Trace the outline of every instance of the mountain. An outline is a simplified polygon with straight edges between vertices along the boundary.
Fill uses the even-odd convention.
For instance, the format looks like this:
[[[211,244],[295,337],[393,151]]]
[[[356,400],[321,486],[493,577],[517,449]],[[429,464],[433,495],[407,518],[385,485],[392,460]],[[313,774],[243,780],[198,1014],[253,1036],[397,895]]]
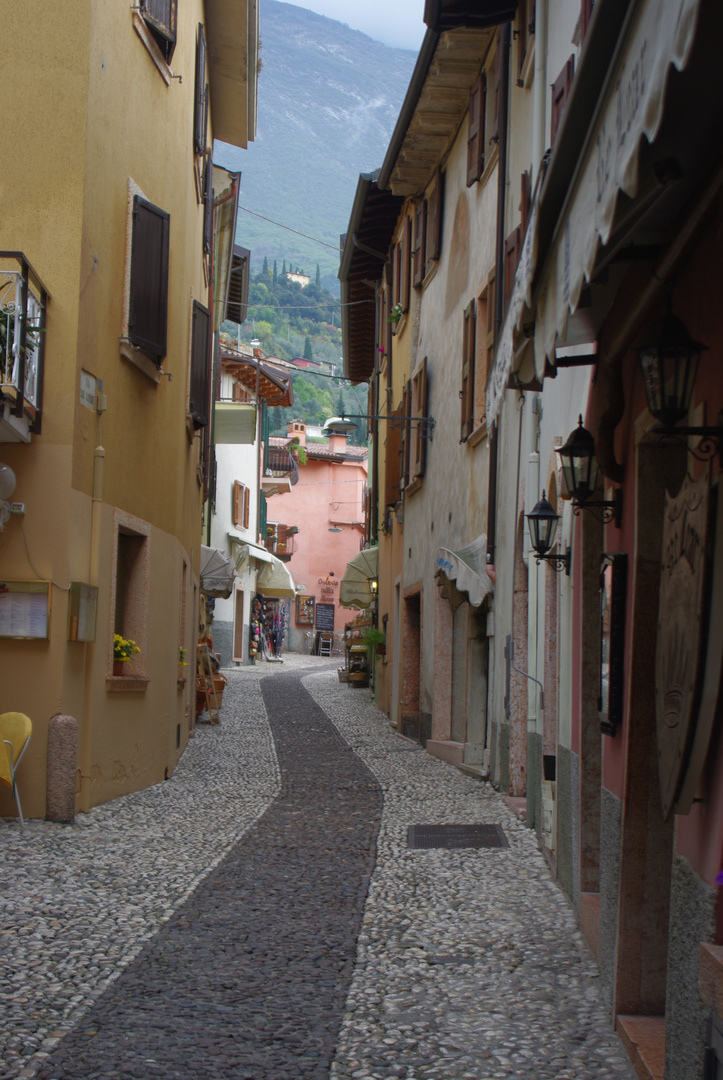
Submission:
[[[322,286],[338,291],[339,236],[346,231],[359,173],[380,167],[415,65],[416,53],[387,46],[334,20],[277,0],[262,0],[260,13],[261,61],[258,89],[258,134],[246,151],[219,142],[214,148],[214,161],[242,174],[240,205],[331,245],[324,247],[239,210],[237,242],[251,249],[254,272],[259,270],[263,260],[300,268],[314,280],[317,262],[320,266]]]

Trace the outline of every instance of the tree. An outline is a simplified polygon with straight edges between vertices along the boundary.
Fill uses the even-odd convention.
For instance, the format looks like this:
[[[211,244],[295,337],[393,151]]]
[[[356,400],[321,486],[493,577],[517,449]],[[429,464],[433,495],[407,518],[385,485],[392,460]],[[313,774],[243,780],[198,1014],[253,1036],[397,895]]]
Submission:
[[[309,361],[313,361],[313,353],[311,340],[308,334],[305,339],[304,350],[304,358]]]
[[[282,279],[284,279],[285,281],[287,270],[286,265],[286,261],[284,258],[283,262],[282,271]]]
[[[340,388],[336,406],[337,414],[342,417],[344,414],[345,407],[343,391]]]
[[[273,281],[274,285],[277,284],[278,280],[277,266],[277,262],[278,261],[274,260],[273,269]]]
[[[262,276],[267,277],[269,272],[268,259],[266,256],[264,258],[262,272]]]
[[[316,273],[315,284],[319,287],[321,283],[320,266],[318,262],[316,265]]]

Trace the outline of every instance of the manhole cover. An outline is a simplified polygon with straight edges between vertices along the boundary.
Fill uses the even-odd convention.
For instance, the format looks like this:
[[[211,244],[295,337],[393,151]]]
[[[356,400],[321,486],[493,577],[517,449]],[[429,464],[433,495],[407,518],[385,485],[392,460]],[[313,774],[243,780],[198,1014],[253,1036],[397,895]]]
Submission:
[[[474,848],[506,848],[510,846],[500,824],[458,824],[428,825],[409,825],[408,830],[408,849],[423,849],[440,848],[451,849]]]

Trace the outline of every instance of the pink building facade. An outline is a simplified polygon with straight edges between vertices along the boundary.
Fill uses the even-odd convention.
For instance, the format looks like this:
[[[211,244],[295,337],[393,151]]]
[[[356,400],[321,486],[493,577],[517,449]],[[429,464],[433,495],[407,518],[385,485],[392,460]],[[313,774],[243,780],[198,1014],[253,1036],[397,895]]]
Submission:
[[[267,547],[277,536],[276,553],[286,562],[297,589],[296,599],[292,601],[286,647],[289,651],[304,652],[315,646],[319,632],[332,630],[338,639],[355,612],[339,605],[339,585],[348,561],[360,550],[364,540],[364,509],[367,486],[367,451],[365,447],[348,446],[345,435],[331,435],[327,443],[307,442],[305,424],[298,420],[289,423],[287,438],[271,438],[271,446],[287,447],[297,439],[300,450],[299,479],[289,492],[275,497],[267,507]]]

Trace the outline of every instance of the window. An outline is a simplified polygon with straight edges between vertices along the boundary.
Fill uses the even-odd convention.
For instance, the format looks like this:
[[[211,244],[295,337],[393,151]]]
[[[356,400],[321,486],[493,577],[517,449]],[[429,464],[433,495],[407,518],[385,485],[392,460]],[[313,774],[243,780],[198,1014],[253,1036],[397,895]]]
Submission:
[[[410,216],[405,217],[402,240],[401,255],[400,288],[400,301],[402,306],[402,310],[405,314],[409,310],[410,298],[410,279],[412,248],[412,220]]]
[[[526,231],[529,215],[532,195],[531,186],[531,171],[527,170],[521,174],[521,183],[520,187],[521,195],[519,208],[521,216],[521,232],[523,239]]]
[[[213,213],[214,203],[214,192],[212,182],[213,175],[212,154],[209,149],[205,159],[203,177],[203,194],[204,208],[203,231],[203,252],[207,255],[211,255],[213,244],[213,233],[214,217]]]
[[[535,0],[520,0],[517,15],[517,59],[518,63],[517,74],[517,85],[521,87],[528,85],[529,59],[531,40],[534,36],[535,30],[536,5]]]
[[[410,449],[409,462],[412,479],[421,478],[424,474],[426,467],[427,441],[425,427],[415,422],[410,429]],[[411,415],[415,418],[427,418],[428,381],[427,376],[427,360],[425,356],[421,365],[411,381]]]
[[[210,415],[210,312],[198,302],[194,300],[192,315],[191,368],[189,398],[189,414],[192,419],[194,430],[208,426]]]
[[[234,527],[248,529],[249,525],[250,499],[250,489],[238,481],[235,481],[233,487],[233,497],[232,518]]]
[[[208,114],[208,87],[206,83],[206,45],[203,25],[199,23],[198,30],[196,52],[194,121],[194,152],[203,157],[206,153]]]
[[[562,117],[574,76],[574,55],[571,55],[553,85],[552,90],[551,133],[551,145],[554,144],[556,136]]]
[[[177,0],[139,0],[139,7],[141,15],[156,42],[166,62],[170,64],[176,44],[176,30]]]
[[[128,338],[135,347],[144,351],[159,365],[166,353],[168,282],[169,238],[170,218],[168,214],[136,194],[133,199],[128,328]]]
[[[112,625],[114,633],[134,641],[140,649],[140,653],[134,654],[124,665],[124,675],[132,677],[143,677],[146,669],[150,560],[150,525],[116,509],[113,561]],[[109,658],[112,662],[112,647],[109,651]]]
[[[508,302],[511,294],[521,249],[521,228],[518,226],[507,238],[505,242],[505,263],[504,296],[505,306]]]

